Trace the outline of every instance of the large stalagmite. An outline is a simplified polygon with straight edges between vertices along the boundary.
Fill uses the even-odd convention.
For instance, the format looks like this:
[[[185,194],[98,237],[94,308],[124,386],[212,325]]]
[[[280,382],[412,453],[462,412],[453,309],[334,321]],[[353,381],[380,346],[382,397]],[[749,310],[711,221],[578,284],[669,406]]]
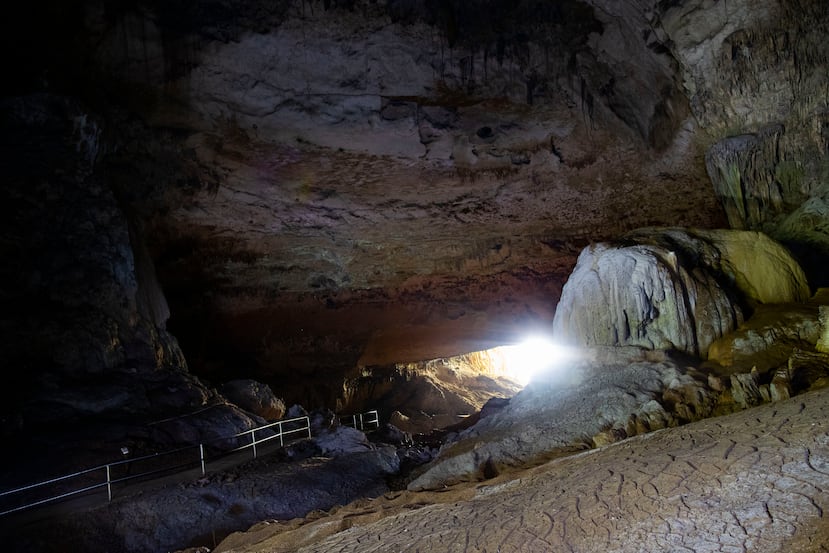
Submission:
[[[595,244],[584,249],[563,291],[554,320],[554,332],[561,340],[585,346],[619,346],[630,345],[654,349],[674,349],[704,357],[713,341],[734,330],[745,319],[753,303],[780,303],[804,301],[809,297],[809,287],[802,269],[784,248],[764,235],[756,232],[667,229],[645,229],[628,234],[616,242]]]

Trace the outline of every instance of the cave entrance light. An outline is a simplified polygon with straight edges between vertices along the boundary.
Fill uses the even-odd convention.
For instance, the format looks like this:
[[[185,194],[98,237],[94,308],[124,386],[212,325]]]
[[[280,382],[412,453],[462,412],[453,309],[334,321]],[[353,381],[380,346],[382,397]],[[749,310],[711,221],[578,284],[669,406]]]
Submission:
[[[523,385],[528,384],[535,375],[550,370],[554,370],[559,363],[571,355],[568,349],[543,336],[531,336],[517,344],[500,346],[490,350],[495,364],[499,364],[500,371],[505,376]]]

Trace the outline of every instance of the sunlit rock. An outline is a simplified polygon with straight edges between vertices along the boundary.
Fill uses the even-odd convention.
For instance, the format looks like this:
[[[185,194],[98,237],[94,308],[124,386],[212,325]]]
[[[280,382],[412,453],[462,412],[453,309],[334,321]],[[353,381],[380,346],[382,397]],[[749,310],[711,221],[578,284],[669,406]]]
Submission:
[[[753,304],[804,301],[810,293],[802,270],[784,248],[761,233],[751,232],[673,229],[646,229],[630,233],[615,243],[599,243],[585,249],[563,290],[554,321],[554,331],[560,339],[582,345],[632,345],[655,349],[673,349],[704,356],[713,341],[736,328]]]
[[[750,319],[746,321],[737,329],[714,341],[709,348],[707,358],[735,372],[746,372],[755,366],[759,372],[763,373],[785,364],[794,349],[812,350],[819,341],[820,331],[818,316],[820,306],[812,303],[802,304],[780,304],[759,306]]]
[[[399,363],[389,366],[362,367],[359,376],[346,380],[343,387],[345,401],[363,411],[377,409],[391,412],[391,422],[406,432],[427,434],[433,430],[458,424],[481,409],[493,397],[510,397],[519,391],[522,386],[506,374],[488,351],[481,351],[448,358],[436,359],[414,363]]]
[[[704,377],[677,361],[638,348],[613,348],[598,352],[592,359],[566,363],[532,382],[506,405],[460,433],[440,451],[436,460],[410,482],[409,490],[439,488],[450,483],[482,479],[506,466],[517,466],[611,442],[627,437],[706,417],[714,407],[717,395],[708,387]]]

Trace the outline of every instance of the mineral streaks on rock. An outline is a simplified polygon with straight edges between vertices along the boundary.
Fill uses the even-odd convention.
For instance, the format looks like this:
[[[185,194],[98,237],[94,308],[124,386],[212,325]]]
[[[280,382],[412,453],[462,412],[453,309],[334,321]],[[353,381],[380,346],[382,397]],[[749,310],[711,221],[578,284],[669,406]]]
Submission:
[[[554,325],[556,334],[565,339],[578,338],[586,345],[634,345],[656,349],[676,348],[698,354],[700,347],[696,320],[687,300],[693,298],[693,304],[718,312],[730,303],[724,293],[711,282],[708,287],[714,291],[714,297],[702,297],[696,288],[689,290],[684,286],[690,279],[686,270],[674,265],[676,258],[671,252],[661,252],[650,246],[635,246],[619,249],[600,244],[584,251],[569,281],[574,283],[572,297],[565,285]],[[741,316],[741,312],[734,311],[732,321]],[[570,318],[569,329],[564,323]],[[568,318],[568,309],[574,314]]]
[[[820,336],[817,342],[816,347],[817,350],[825,353],[829,353],[829,306],[821,306],[819,309],[819,314]]]
[[[787,132],[781,124],[772,124],[758,131],[725,138],[714,144],[705,155],[706,168],[732,228],[745,229],[762,229],[774,238],[784,243],[799,257],[815,286],[826,286],[827,274],[820,259],[829,249],[826,226],[829,215],[824,176],[829,165],[828,150],[825,144],[815,143],[798,133],[801,125]],[[813,124],[822,128],[829,119],[829,114],[823,113]],[[801,147],[804,153],[796,154],[792,151]]]
[[[829,19],[829,10],[822,0],[803,0],[778,4],[741,0],[719,3],[693,0],[671,6],[659,15],[656,27],[670,45],[682,68],[684,81],[694,113],[705,127],[722,136],[735,125],[747,130],[753,130],[773,122],[808,114],[824,103],[821,95],[829,77],[824,69],[829,53],[824,39]]]
[[[823,0],[800,0],[796,2],[760,3],[743,0],[711,3],[697,0],[669,6],[654,22],[678,60],[693,111],[702,128],[716,141],[706,155],[706,165],[716,192],[727,212],[731,227],[761,230],[788,245],[798,256],[816,286],[826,286],[828,277],[819,259],[829,251],[829,241],[825,228],[829,213],[826,203],[829,160],[826,99],[829,88],[829,48],[825,39],[829,28],[829,6]]]
[[[706,154],[706,167],[717,194],[725,209],[731,227],[737,229],[757,228],[767,220],[772,220],[783,211],[782,190],[775,175],[777,165],[783,161],[778,158],[780,136],[784,131],[782,125],[775,125],[763,129],[755,134],[743,134],[723,139],[711,147]]]
[[[600,243],[584,249],[573,272],[563,290],[554,321],[554,331],[560,339],[587,346],[633,345],[653,349],[676,349],[703,357],[713,341],[736,328],[744,319],[748,307],[753,303],[778,303],[808,299],[808,288],[803,272],[783,247],[759,233],[741,233],[737,231],[697,231],[674,229],[647,229],[628,234],[617,243]]]

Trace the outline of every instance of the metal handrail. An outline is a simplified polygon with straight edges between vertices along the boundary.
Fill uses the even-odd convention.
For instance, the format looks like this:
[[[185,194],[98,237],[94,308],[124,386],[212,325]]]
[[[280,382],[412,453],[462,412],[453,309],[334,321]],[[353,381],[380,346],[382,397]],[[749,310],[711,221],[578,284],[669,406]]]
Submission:
[[[0,497],[8,496],[81,476],[104,469],[106,477],[105,481],[47,498],[38,500],[12,509],[0,511],[0,516],[6,515],[97,489],[105,486],[107,490],[108,500],[112,501],[112,485],[123,482],[193,465],[195,461],[166,467],[120,478],[112,479],[112,468],[151,459],[155,459],[189,450],[198,449],[202,477],[206,474],[206,459],[204,451],[205,444],[241,438],[247,434],[251,434],[251,443],[225,451],[214,460],[248,448],[252,448],[253,458],[257,457],[256,445],[279,438],[280,446],[284,446],[286,436],[307,431],[307,439],[312,437],[310,417],[304,416],[274,422],[229,436],[215,438],[197,445],[183,447],[133,458],[123,459],[47,480],[0,492]],[[365,413],[342,418],[341,421],[350,418],[355,428],[363,430],[366,424],[374,424],[379,428],[379,413],[375,410]],[[278,427],[277,432],[257,440],[256,433],[274,427]],[[304,420],[304,425],[286,431],[282,426],[299,422]]]
[[[362,431],[365,430],[368,425],[374,425],[374,429],[379,429],[380,424],[379,421],[379,415],[377,410],[373,410],[365,413],[361,413],[343,417],[340,417],[340,422]]]
[[[106,479],[101,482],[47,498],[34,501],[18,507],[0,511],[0,516],[9,514],[97,489],[105,486],[107,490],[108,500],[112,500],[112,485],[118,483],[151,475],[169,471],[191,465],[196,462],[179,464],[120,478],[112,478],[112,468],[150,459],[156,459],[189,450],[198,449],[199,453],[199,462],[202,475],[206,474],[206,459],[204,453],[204,445],[221,441],[232,440],[250,434],[252,438],[251,443],[240,447],[225,451],[221,457],[253,446],[253,457],[257,457],[256,445],[276,438],[280,438],[280,446],[284,446],[284,436],[307,431],[308,437],[311,438],[310,418],[305,416],[292,419],[286,419],[241,432],[231,436],[220,437],[192,446],[188,446],[128,459],[120,460],[47,480],[0,492],[0,497],[8,496],[81,476],[100,470],[105,471]],[[279,431],[256,441],[255,433],[278,425]],[[299,422],[304,420],[304,425],[298,428],[289,430],[283,430],[283,425]]]

